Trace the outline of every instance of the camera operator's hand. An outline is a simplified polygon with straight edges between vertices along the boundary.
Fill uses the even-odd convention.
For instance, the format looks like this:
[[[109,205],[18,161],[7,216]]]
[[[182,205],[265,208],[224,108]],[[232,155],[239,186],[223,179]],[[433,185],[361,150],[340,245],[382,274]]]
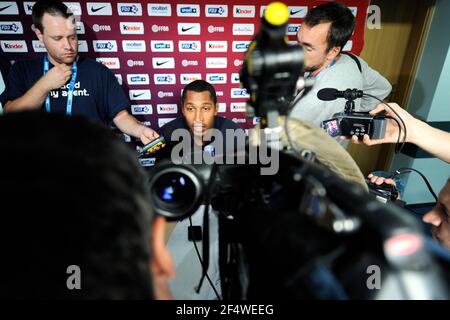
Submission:
[[[390,178],[380,177],[372,174],[372,173],[367,176],[371,183],[372,183],[378,186],[385,184],[391,185],[395,187],[397,187],[396,181]],[[397,199],[400,200],[400,193],[398,193]]]
[[[410,142],[415,144],[424,150],[430,153],[443,161],[450,162],[450,133],[431,127],[427,123],[415,118],[397,104],[395,103],[389,103],[388,105],[397,112],[405,124],[406,128],[406,142]],[[398,124],[392,119],[387,119],[387,123],[385,137],[382,139],[370,139],[368,135],[365,135],[362,142],[358,141],[357,137],[353,136],[351,140],[354,143],[358,144],[363,143],[369,146],[384,143],[396,143],[398,138],[399,130]],[[392,110],[383,104],[380,104],[368,113],[374,115],[384,110],[387,116],[397,119],[401,126],[401,122]],[[402,126],[401,131],[400,142],[402,142],[404,137],[404,131]],[[341,139],[345,139],[345,137],[341,137]]]

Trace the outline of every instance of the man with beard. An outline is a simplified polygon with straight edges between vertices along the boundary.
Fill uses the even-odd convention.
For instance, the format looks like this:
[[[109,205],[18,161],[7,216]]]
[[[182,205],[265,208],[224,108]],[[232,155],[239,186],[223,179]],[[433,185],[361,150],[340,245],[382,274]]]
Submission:
[[[344,111],[345,103],[342,99],[331,101],[318,100],[317,93],[322,88],[334,88],[338,90],[355,89],[362,90],[383,100],[390,92],[392,87],[387,80],[376,71],[372,69],[361,58],[341,52],[352,35],[355,27],[355,18],[349,8],[342,4],[335,2],[329,2],[316,7],[309,11],[297,35],[299,43],[303,48],[305,57],[304,65],[305,77],[314,79],[315,83],[312,89],[304,95],[303,91],[298,94],[293,103],[292,117],[308,120],[319,126],[322,121],[332,118],[333,114]],[[355,111],[367,111],[373,109],[378,103],[375,99],[365,98],[355,100]]]

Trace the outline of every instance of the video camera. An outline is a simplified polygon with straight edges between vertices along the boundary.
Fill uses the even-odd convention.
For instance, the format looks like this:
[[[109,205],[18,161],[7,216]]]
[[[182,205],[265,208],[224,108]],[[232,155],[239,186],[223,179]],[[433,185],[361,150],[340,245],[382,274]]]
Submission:
[[[279,153],[279,171],[273,175],[261,175],[261,163],[251,164],[247,153],[243,164],[191,164],[156,163],[150,174],[149,186],[155,211],[172,220],[185,219],[198,209],[201,204],[210,205],[219,214],[219,266],[223,299],[275,298],[280,299],[310,298],[321,299],[368,299],[385,298],[414,299],[449,298],[448,292],[442,280],[440,270],[425,247],[420,226],[415,219],[395,206],[381,204],[357,184],[347,181],[319,163],[301,158],[287,151],[271,150]],[[286,6],[277,3],[268,5],[259,33],[249,47],[241,73],[241,80],[251,96],[249,105],[254,114],[264,118],[263,125],[275,125],[274,115],[285,114],[296,86],[303,60],[302,48],[286,46],[284,39],[289,12]],[[367,267],[376,265],[383,269],[383,279],[380,290],[373,291],[367,285]],[[207,242],[203,242],[203,258],[209,257]],[[206,258],[201,265],[210,265]],[[402,251],[407,246],[410,250]]]
[[[331,137],[342,136],[350,137],[356,135],[361,141],[366,133],[371,139],[380,139],[384,138],[387,122],[384,114],[371,115],[367,112],[355,112],[354,100],[360,98],[364,95],[363,91],[355,89],[348,89],[344,91],[339,91],[332,88],[325,88],[318,91],[317,96],[320,100],[326,101],[330,101],[341,97],[347,100],[344,112],[334,114],[333,118],[323,121],[321,126]]]

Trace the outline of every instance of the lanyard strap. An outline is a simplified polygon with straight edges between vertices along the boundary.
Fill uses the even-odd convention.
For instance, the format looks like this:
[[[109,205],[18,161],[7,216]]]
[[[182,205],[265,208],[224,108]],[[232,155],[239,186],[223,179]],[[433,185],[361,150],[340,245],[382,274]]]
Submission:
[[[68,115],[72,115],[73,92],[74,91],[75,83],[77,75],[77,61],[75,60],[72,65],[72,74],[69,86],[67,102],[66,109],[66,114]],[[46,75],[49,69],[49,61],[47,56],[45,56],[44,59],[44,72],[43,70],[44,75]],[[46,112],[50,112],[50,93],[46,96],[45,105]]]

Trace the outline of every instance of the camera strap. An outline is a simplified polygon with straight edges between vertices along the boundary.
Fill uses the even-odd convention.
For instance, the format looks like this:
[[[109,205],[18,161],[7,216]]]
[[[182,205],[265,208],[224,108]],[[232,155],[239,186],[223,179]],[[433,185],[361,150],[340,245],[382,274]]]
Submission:
[[[356,56],[349,52],[342,52],[340,53],[348,56],[353,60],[354,60],[357,65],[360,72],[361,74],[362,72],[362,68],[361,64],[359,60]]]
[[[207,273],[209,265],[209,202],[205,204],[205,208],[203,217],[203,221],[202,248],[202,259],[203,263],[202,270],[202,276],[199,283],[197,287],[197,292],[201,291],[200,290]]]

